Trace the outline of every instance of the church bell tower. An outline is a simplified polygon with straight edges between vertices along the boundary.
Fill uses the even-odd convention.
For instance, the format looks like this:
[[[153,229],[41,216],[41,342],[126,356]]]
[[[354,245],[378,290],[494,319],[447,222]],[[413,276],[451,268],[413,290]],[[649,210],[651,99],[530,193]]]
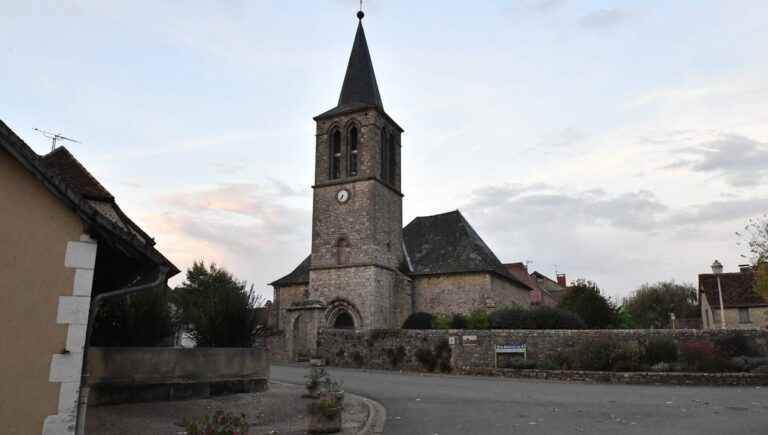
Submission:
[[[324,315],[324,326],[362,329],[399,327],[407,304],[403,274],[399,271],[405,265],[402,232],[401,153],[401,136],[403,131],[384,109],[362,23],[364,13],[358,12],[359,21],[338,105],[316,117],[315,179],[313,189],[313,216],[311,261],[308,300],[321,302],[327,308]]]

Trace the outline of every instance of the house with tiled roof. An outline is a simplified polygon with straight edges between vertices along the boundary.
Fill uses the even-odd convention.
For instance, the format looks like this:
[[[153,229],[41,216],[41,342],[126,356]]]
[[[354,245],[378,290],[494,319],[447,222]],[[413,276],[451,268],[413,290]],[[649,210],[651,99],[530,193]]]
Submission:
[[[704,329],[731,328],[740,328],[747,329],[768,327],[768,300],[754,291],[754,274],[752,268],[748,265],[741,265],[739,272],[716,273],[708,273],[700,274],[698,278],[699,296],[702,322]]]
[[[73,434],[84,422],[84,398],[88,393],[84,383],[83,368],[96,306],[105,299],[163,285],[180,271],[155,248],[155,241],[123,212],[107,189],[93,177],[67,149],[60,147],[45,155],[38,155],[4,123],[0,121],[0,291],[4,300],[0,306],[0,353],[4,362],[0,379],[5,397],[0,397],[0,419],[5,433],[30,434]]]
[[[316,122],[311,252],[289,273],[273,282],[272,326],[285,332],[288,354],[294,357],[314,353],[318,329],[326,328],[380,329],[401,327],[408,316],[416,312],[452,314],[494,309],[501,306],[529,306],[530,278],[517,276],[504,265],[459,211],[419,217],[403,227],[402,156],[402,129],[384,109],[362,23],[364,13],[360,12],[358,26],[337,106],[314,118]]]
[[[540,281],[531,274],[529,274],[527,265],[524,262],[506,263],[505,266],[509,270],[507,271],[520,280],[524,282],[532,289],[529,293],[530,306],[541,306],[556,307],[559,301],[550,291],[545,285],[540,285]]]

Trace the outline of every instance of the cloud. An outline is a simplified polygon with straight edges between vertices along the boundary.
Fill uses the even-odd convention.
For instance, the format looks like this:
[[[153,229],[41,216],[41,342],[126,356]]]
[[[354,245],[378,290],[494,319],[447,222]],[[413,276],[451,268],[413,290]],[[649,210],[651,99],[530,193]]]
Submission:
[[[727,183],[735,187],[751,187],[763,184],[768,178],[768,144],[740,135],[731,134],[729,135],[722,135],[718,138],[695,147],[687,147],[678,152],[685,156],[664,167],[668,169],[687,169],[691,171],[722,176]]]
[[[215,262],[231,271],[239,278],[255,283],[265,297],[272,298],[271,292],[261,287],[266,283],[274,280],[287,273],[305,257],[309,249],[311,233],[311,214],[309,210],[292,206],[292,200],[305,197],[305,193],[275,180],[264,184],[223,184],[203,190],[166,195],[162,201],[169,211],[154,214],[144,218],[148,229],[159,236],[159,248],[182,268],[188,267],[193,261],[200,260]]]
[[[582,17],[580,23],[582,27],[596,29],[601,29],[614,27],[626,21],[633,16],[637,14],[627,10],[616,8],[611,8],[609,9],[603,9],[592,12]]]

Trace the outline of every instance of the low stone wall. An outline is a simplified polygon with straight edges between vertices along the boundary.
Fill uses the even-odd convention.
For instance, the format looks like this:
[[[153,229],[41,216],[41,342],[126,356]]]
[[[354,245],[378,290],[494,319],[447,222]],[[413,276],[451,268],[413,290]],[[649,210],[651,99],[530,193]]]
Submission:
[[[560,381],[595,383],[627,384],[638,385],[686,385],[691,386],[696,385],[719,386],[768,386],[768,374],[744,373],[697,373],[675,372],[611,372],[552,370],[540,370],[530,369],[526,370],[506,369],[475,369],[464,374],[487,376],[493,376]]]
[[[458,372],[468,372],[496,368],[496,345],[527,345],[527,359],[535,361],[543,361],[560,352],[572,350],[586,341],[601,338],[609,338],[626,343],[638,345],[654,337],[663,336],[675,339],[678,343],[709,341],[714,344],[716,340],[740,334],[748,338],[756,349],[768,355],[768,331],[764,330],[547,330],[484,330],[480,331],[462,330],[384,330],[362,331],[324,330],[319,334],[318,353],[330,365],[345,367],[361,367],[381,369],[398,369],[423,371],[424,367],[419,357],[423,360],[425,354],[449,359],[451,369]]]
[[[88,351],[88,365],[87,384],[90,390],[88,400],[90,405],[172,400],[261,391],[266,390],[269,377],[269,360],[267,352],[262,348],[92,348]]]

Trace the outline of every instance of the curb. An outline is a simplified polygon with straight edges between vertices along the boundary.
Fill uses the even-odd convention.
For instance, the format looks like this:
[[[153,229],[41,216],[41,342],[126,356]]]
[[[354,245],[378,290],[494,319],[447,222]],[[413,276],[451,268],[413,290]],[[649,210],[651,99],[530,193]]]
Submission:
[[[365,403],[369,411],[368,417],[362,429],[355,434],[357,435],[378,435],[383,433],[386,420],[386,409],[380,403],[369,398],[350,393],[345,393],[348,395],[356,398]],[[269,383],[294,386],[298,386],[300,384],[270,380]]]
[[[369,411],[368,419],[363,427],[356,435],[368,435],[383,434],[384,427],[386,419],[386,409],[379,403],[371,399],[354,395],[364,401],[368,407]]]

